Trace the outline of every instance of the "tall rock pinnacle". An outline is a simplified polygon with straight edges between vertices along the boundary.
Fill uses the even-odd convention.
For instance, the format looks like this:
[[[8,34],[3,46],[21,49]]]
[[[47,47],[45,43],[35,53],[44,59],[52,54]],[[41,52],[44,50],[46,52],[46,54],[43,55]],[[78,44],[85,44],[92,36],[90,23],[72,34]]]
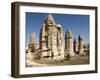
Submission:
[[[57,59],[55,60],[63,59],[64,58],[64,54],[63,41],[62,42],[63,38],[63,33],[62,28],[60,24],[59,25],[57,24],[56,23],[52,15],[53,14],[48,14],[48,16],[47,16],[43,25],[40,32],[40,47],[42,51],[42,57],[48,57],[52,59]]]

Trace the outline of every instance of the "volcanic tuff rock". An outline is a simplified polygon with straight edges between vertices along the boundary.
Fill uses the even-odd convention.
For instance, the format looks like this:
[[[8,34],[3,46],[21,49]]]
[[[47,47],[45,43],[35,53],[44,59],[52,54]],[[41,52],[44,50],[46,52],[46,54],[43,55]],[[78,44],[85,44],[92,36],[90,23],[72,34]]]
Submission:
[[[63,30],[61,25],[56,23],[53,18],[51,14],[49,14],[46,18],[44,23],[40,31],[40,48],[42,51],[42,57],[46,57],[54,59],[58,60],[56,59],[63,59],[64,57],[64,45],[63,41],[64,43],[63,38]]]

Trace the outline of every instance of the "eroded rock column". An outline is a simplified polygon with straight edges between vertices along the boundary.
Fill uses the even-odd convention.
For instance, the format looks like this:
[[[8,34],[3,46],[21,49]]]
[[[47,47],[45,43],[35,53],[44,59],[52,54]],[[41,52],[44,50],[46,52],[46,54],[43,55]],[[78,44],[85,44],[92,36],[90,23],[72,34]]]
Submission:
[[[74,56],[73,45],[73,39],[72,32],[68,30],[66,33],[65,38],[65,57],[67,55]]]
[[[83,46],[84,46],[83,38],[79,35],[78,40],[79,41],[78,50],[80,55],[85,55]]]

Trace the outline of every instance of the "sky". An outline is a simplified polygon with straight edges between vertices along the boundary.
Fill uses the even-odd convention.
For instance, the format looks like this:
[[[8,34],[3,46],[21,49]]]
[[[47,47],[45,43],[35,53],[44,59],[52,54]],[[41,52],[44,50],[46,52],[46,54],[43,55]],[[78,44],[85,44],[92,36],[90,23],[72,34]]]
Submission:
[[[89,15],[83,15],[69,14],[52,14],[55,21],[57,23],[61,25],[64,31],[64,36],[65,38],[65,33],[68,29],[72,32],[73,36],[73,38],[76,38],[77,39],[79,35],[80,34],[83,38],[85,43],[88,43],[89,41]],[[42,26],[46,17],[48,14],[49,13],[40,13],[26,12],[26,34],[25,38],[26,36],[25,42],[26,40],[26,47],[27,47],[29,43],[30,37],[31,32],[35,32],[35,38],[37,42],[39,41],[39,37],[40,29]]]

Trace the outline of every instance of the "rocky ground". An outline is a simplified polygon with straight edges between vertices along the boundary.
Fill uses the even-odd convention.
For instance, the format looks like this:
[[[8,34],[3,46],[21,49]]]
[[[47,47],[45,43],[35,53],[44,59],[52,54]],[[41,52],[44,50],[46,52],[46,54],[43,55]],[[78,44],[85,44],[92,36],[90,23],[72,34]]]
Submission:
[[[76,65],[89,64],[89,57],[87,56],[81,56],[78,54],[77,54],[69,59],[70,60],[61,60],[63,61],[59,60],[61,61],[56,61],[52,59],[43,58],[39,59],[35,59],[31,57],[29,58],[29,56],[33,55],[31,53],[27,55],[28,57],[27,59],[26,57],[26,66],[28,67],[41,66],[56,66],[69,65]]]

